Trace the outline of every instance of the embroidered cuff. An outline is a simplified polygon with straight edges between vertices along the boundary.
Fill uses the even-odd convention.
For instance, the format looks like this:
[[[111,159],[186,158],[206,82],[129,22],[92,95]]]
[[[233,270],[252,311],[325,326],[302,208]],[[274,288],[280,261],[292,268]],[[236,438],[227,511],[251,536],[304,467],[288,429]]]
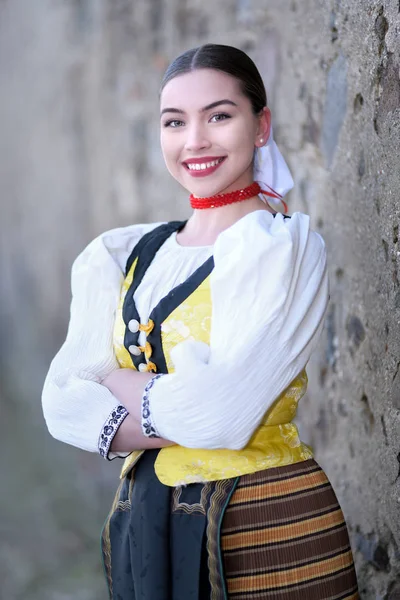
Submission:
[[[101,433],[99,437],[99,442],[98,446],[100,455],[104,458],[110,460],[108,457],[110,446],[115,435],[119,427],[129,413],[123,405],[119,405],[111,412],[104,425],[102,429]]]
[[[142,401],[142,415],[141,422],[143,435],[147,437],[153,438],[157,438],[161,437],[158,432],[153,422],[151,414],[149,397],[150,395],[150,391],[154,384],[156,380],[163,376],[163,374],[158,374],[153,377],[147,384],[144,390]]]

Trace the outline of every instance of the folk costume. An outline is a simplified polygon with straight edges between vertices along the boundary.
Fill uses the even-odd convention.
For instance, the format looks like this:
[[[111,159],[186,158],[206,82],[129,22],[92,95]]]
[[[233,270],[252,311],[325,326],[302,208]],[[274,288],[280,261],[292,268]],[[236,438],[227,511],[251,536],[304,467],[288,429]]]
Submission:
[[[310,229],[309,217],[297,212],[290,218],[259,210],[245,216],[219,235],[214,246],[180,247],[176,237],[184,222],[132,226],[107,232],[93,241],[73,264],[71,318],[66,342],[52,362],[43,390],[43,408],[49,431],[58,439],[110,459],[117,458],[110,450],[111,441],[128,412],[100,381],[120,366],[155,373],[146,387],[142,401],[142,430],[144,435],[172,440],[177,444],[160,450],[134,451],[125,457],[119,488],[102,533],[102,550],[110,598],[121,600],[263,600],[358,600],[357,581],[344,517],[326,475],[313,458],[312,449],[300,441],[294,419],[298,403],[307,388],[306,366],[322,329],[328,298],[325,247],[321,237]],[[292,176],[271,135],[266,145],[256,151],[253,175],[270,201],[278,203],[293,184]]]
[[[74,265],[71,322],[66,342],[51,365],[43,396],[47,424],[54,437],[113,458],[109,450],[111,435],[127,412],[99,382],[118,366],[155,372],[143,399],[143,432],[175,440],[178,445],[159,450],[132,453],[125,459],[120,487],[102,535],[103,556],[111,598],[165,600],[244,598],[254,599],[337,598],[358,598],[352,556],[343,515],[327,477],[312,457],[312,450],[300,441],[293,419],[307,381],[304,369],[322,327],[328,296],[324,243],[309,227],[309,217],[298,212],[289,218],[256,210],[220,234],[214,247],[180,247],[175,236],[185,223],[176,222],[123,228],[102,235],[89,245]]]

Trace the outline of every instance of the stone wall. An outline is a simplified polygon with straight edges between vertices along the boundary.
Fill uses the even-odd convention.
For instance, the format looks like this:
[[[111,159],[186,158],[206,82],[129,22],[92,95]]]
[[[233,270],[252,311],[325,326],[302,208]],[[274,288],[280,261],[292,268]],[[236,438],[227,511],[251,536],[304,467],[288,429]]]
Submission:
[[[74,256],[100,231],[122,224],[182,217],[188,214],[186,194],[166,174],[158,144],[158,86],[165,66],[180,51],[207,41],[232,44],[244,49],[257,61],[266,83],[277,138],[292,169],[296,185],[289,198],[290,209],[308,212],[327,243],[330,264],[331,302],[323,338],[310,367],[310,389],[300,408],[299,425],[333,482],[349,523],[363,599],[398,600],[400,573],[400,332],[399,239],[400,145],[400,7],[398,1],[328,0],[221,0],[217,3],[194,0],[55,0],[2,0],[0,7],[0,118],[1,243],[0,330],[3,348],[0,358],[2,433],[1,471],[2,475],[0,565],[1,597],[19,600],[98,600],[106,597],[98,556],[98,535],[116,484],[117,466],[52,441],[45,430],[40,409],[40,390],[48,364],[65,336],[69,298],[69,270]]]

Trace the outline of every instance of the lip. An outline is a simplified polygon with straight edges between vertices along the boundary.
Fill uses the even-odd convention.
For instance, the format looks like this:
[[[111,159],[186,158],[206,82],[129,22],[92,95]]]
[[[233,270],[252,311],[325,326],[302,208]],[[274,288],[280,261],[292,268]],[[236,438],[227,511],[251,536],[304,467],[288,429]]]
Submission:
[[[181,162],[185,164],[198,164],[210,162],[220,159],[224,159],[226,157],[224,156],[203,156],[205,157],[195,158],[190,158]]]
[[[185,169],[191,176],[196,178],[208,176],[215,172],[221,165],[225,160],[227,156],[215,156],[213,157],[207,156],[199,158],[192,158],[181,162]],[[200,170],[193,170],[189,169],[188,164],[199,164],[216,161],[217,160],[221,161],[217,164],[208,168]]]

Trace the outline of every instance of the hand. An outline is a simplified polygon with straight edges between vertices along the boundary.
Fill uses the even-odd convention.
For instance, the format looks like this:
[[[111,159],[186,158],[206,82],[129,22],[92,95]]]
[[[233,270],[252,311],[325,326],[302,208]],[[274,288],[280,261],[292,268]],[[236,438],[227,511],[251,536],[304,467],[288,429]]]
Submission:
[[[102,382],[118,400],[134,417],[140,419],[141,403],[144,389],[148,382],[154,375],[150,373],[141,373],[129,368],[124,368],[116,370],[106,377]]]

